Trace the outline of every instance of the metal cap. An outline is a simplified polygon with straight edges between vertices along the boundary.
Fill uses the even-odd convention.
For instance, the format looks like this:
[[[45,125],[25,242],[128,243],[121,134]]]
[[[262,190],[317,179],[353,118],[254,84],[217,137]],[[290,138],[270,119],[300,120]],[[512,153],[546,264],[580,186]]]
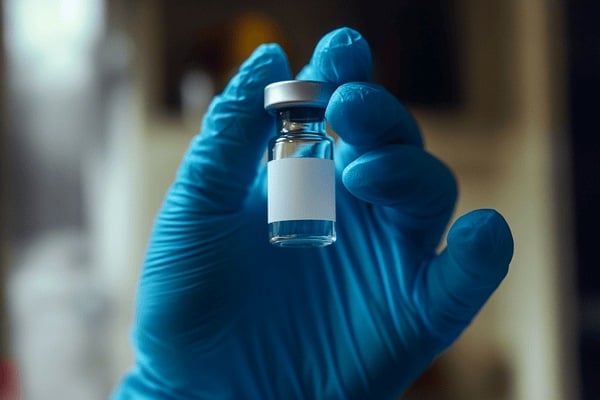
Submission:
[[[272,83],[264,88],[264,108],[268,111],[289,107],[303,106],[320,107],[325,108],[331,96],[337,87],[330,83],[317,81],[290,80]]]

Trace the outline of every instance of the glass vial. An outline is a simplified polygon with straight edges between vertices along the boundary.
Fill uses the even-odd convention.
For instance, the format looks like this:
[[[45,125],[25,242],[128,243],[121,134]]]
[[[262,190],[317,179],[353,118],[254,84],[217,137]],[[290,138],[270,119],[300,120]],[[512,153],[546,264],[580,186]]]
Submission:
[[[308,81],[284,81],[268,85],[265,89],[265,109],[276,117],[277,135],[269,142],[268,155],[268,210],[269,240],[272,244],[283,247],[322,247],[334,243],[336,239],[335,226],[335,170],[333,158],[334,142],[326,133],[324,116],[327,103],[336,86],[324,82]]]

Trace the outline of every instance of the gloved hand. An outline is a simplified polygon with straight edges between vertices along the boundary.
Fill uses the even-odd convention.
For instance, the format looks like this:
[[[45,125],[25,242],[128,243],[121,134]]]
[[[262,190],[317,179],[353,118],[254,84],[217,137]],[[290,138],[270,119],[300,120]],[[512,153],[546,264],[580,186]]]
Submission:
[[[367,83],[373,69],[368,43],[355,31],[345,28],[330,33],[320,41],[308,66],[303,69],[298,78],[329,81],[338,85],[325,114],[331,126],[340,136],[336,154],[337,184],[337,243],[323,249],[290,249],[268,245],[266,206],[266,168],[260,163],[269,138],[275,131],[272,117],[263,110],[263,89],[269,82],[292,79],[286,57],[278,45],[260,46],[209,108],[200,135],[193,140],[156,221],[138,291],[137,312],[133,334],[136,362],[113,396],[118,399],[391,399],[397,397],[465,328],[506,274],[513,250],[512,236],[503,218],[493,210],[478,210],[461,217],[449,231],[446,249],[437,256],[435,250],[452,213],[457,193],[455,181],[447,167],[424,150],[418,127],[406,109],[382,87]]]

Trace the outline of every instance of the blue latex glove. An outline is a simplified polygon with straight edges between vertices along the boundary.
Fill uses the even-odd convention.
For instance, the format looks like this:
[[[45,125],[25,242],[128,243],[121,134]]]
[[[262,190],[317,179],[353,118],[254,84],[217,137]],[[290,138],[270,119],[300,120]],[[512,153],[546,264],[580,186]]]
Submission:
[[[268,245],[267,232],[265,166],[260,164],[269,138],[275,131],[272,117],[263,111],[263,89],[269,83],[292,78],[285,56],[278,45],[264,45],[258,48],[211,106],[204,121],[201,134],[193,140],[156,221],[140,283],[133,336],[137,363],[113,395],[119,399],[394,399],[462,332],[506,274],[513,249],[512,236],[503,218],[493,210],[478,210],[461,217],[449,231],[447,247],[439,256],[434,252],[452,213],[457,193],[455,181],[447,167],[424,150],[418,127],[406,109],[382,87],[367,83],[373,68],[368,45],[358,32],[345,28],[330,33],[320,41],[309,64],[298,78],[330,81],[339,85],[325,113],[331,126],[340,136],[336,156],[337,179],[338,242],[324,249],[283,249]]]

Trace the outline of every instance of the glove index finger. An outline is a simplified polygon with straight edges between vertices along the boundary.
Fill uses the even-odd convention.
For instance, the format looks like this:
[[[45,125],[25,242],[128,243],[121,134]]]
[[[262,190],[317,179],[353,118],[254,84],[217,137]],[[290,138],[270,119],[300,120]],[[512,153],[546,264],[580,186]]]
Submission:
[[[373,64],[370,46],[364,37],[358,31],[344,26],[327,34],[317,44],[310,61],[297,75],[297,79],[306,80],[313,80],[330,82],[339,85],[349,82],[358,81],[370,81],[373,73]]]
[[[400,101],[384,88],[375,84],[360,82],[350,82],[339,87],[332,96],[327,107],[326,117],[333,130],[348,144],[364,152],[386,144],[404,144],[420,147],[424,146],[423,139],[418,124],[409,111]]]

